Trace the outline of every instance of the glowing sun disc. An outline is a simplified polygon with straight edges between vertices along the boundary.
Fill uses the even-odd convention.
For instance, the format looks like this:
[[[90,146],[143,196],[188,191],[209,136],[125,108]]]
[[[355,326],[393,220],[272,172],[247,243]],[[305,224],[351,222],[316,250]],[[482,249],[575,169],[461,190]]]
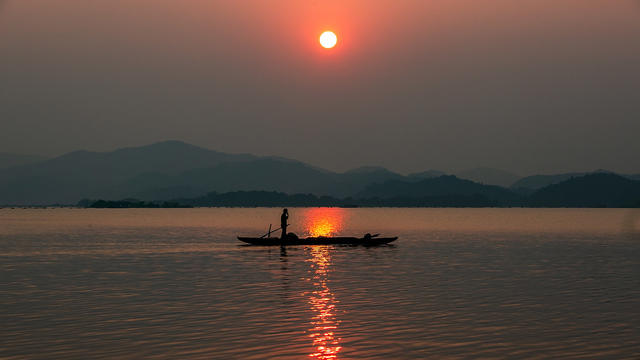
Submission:
[[[319,41],[322,47],[327,48],[325,49],[330,49],[336,46],[337,42],[337,38],[336,34],[330,31],[324,31],[320,36]]]

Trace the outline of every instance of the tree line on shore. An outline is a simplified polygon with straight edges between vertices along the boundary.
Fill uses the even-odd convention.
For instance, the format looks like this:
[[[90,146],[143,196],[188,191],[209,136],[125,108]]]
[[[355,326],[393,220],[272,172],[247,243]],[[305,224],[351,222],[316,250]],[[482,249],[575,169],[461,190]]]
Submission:
[[[188,198],[174,199],[170,201],[142,201],[134,199],[128,199],[116,201],[98,200],[82,200],[78,205],[83,207],[98,208],[170,208],[193,207],[590,207],[594,208],[617,207],[640,207],[640,182],[607,173],[597,173],[569,179],[563,182],[545,187],[531,194],[522,194],[497,186],[484,185],[450,176],[443,176],[418,182],[391,181],[371,186],[359,196],[342,198],[309,194],[289,194],[273,191],[236,191],[223,193],[211,192],[203,196]]]

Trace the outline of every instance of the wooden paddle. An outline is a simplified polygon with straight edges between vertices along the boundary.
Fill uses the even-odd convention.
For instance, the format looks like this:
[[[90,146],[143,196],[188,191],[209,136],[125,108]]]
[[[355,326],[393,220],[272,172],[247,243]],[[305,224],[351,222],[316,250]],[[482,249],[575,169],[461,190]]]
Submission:
[[[282,229],[282,227],[279,228],[274,230],[268,230],[270,231],[260,237],[261,238],[263,238],[267,236],[270,236],[270,234],[277,231]],[[288,227],[291,224],[287,224]],[[270,226],[271,228],[271,223]]]

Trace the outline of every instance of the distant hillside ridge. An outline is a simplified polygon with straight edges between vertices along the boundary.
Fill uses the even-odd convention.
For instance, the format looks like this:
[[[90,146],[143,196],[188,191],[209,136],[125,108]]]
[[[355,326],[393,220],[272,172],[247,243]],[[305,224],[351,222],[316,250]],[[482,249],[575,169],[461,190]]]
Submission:
[[[407,176],[407,178],[412,179],[418,180],[434,178],[439,177],[444,175],[448,175],[446,173],[438,170],[428,170],[420,172],[412,173]]]
[[[504,187],[508,187],[510,186],[521,178],[520,176],[504,170],[484,167],[477,168],[461,171],[454,174],[459,178],[473,181],[479,183],[489,185],[496,185]]]
[[[507,188],[474,181],[432,170],[405,176],[381,167],[370,166],[357,168],[341,173],[331,171],[292,159],[244,154],[228,154],[199,147],[179,141],[166,141],[145,146],[126,148],[108,152],[75,151],[58,157],[0,169],[0,205],[28,205],[75,204],[82,199],[101,199],[108,203],[125,199],[137,199],[141,202],[157,204],[175,199],[194,199],[206,194],[216,193],[221,203],[239,201],[238,198],[220,198],[221,194],[244,192],[261,191],[289,194],[311,194],[323,201],[319,202],[305,198],[310,205],[319,203],[366,206],[620,206],[636,206],[636,181],[605,171],[565,179],[538,189]],[[484,169],[481,173],[490,174],[497,171]],[[301,201],[287,197],[284,201]]]
[[[534,175],[525,177],[517,181],[511,185],[510,189],[526,189],[532,190],[537,190],[547,186],[565,181],[575,177],[581,177],[589,174],[604,173],[616,174],[617,173],[610,171],[601,169],[590,172],[580,172],[559,174],[543,175]],[[629,175],[623,174],[617,174],[618,175],[634,180],[640,180],[640,174]]]
[[[541,207],[640,207],[640,181],[635,181],[612,173],[597,173],[569,179],[559,184],[551,185],[540,190],[528,197],[523,197],[502,187],[479,184],[452,176],[443,176],[416,182],[408,181],[390,180],[380,184],[372,184],[354,197],[338,198],[308,194],[288,195],[284,193],[259,191],[246,192],[242,191],[222,194],[214,193],[192,199],[179,199],[173,201],[190,206],[294,206],[393,207],[495,207],[516,206]]]
[[[479,184],[469,180],[460,179],[452,175],[445,175],[440,177],[425,179],[417,182],[393,180],[378,184],[374,184],[369,186],[364,190],[356,195],[356,198],[411,198],[458,195],[469,196],[480,195],[492,201],[496,204],[506,205],[511,204],[519,204],[521,199],[518,195],[505,188],[493,185],[487,185]]]
[[[191,169],[212,166],[225,162],[250,161],[258,157],[246,154],[226,154],[198,147],[178,141],[166,141],[145,146],[121,149],[110,152],[75,151],[52,159],[4,169],[0,169],[0,204],[28,204],[73,203],[84,197],[98,197],[109,195],[113,187],[129,178],[146,173],[174,174]]]
[[[608,173],[596,173],[578,177],[574,177],[560,183],[547,186],[535,192],[529,197],[527,202],[529,206],[542,207],[640,207],[640,181],[632,180],[616,174]]]
[[[356,193],[371,183],[405,178],[401,175],[379,167],[359,168],[340,174],[295,160],[277,157],[263,157],[247,154],[228,154],[202,148],[179,141],[165,141],[145,146],[126,148],[108,152],[75,151],[52,159],[7,169],[0,169],[0,204],[22,205],[73,204],[84,198],[115,200],[126,198],[136,198],[145,201],[193,197],[213,191],[221,192],[258,190],[277,191],[289,193],[310,193],[343,197]]]

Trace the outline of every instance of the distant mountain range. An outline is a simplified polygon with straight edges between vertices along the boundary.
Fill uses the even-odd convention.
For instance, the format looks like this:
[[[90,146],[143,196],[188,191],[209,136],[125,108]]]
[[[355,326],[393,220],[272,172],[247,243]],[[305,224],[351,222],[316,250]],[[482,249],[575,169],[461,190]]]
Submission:
[[[565,181],[547,186],[533,193],[527,200],[527,204],[531,206],[558,207],[640,207],[640,181],[630,179],[611,173],[599,172],[577,177],[573,177]]]
[[[479,184],[452,176],[445,176],[414,182],[391,180],[381,184],[372,185],[355,197],[339,198],[309,194],[289,194],[272,191],[238,191],[223,193],[211,192],[206,195],[193,198],[175,199],[169,201],[141,202],[132,198],[122,201],[84,200],[78,205],[89,207],[111,207],[118,208],[141,207],[168,207],[221,206],[228,207],[323,206],[362,207],[503,207],[507,206],[530,207],[640,207],[640,181],[631,180],[614,174],[597,173],[574,178],[558,184],[554,184],[537,191],[532,196],[521,196],[505,188]]]
[[[233,155],[216,152],[176,141],[168,141],[147,146],[122,149],[105,153],[82,151],[73,152],[53,159],[0,169],[0,203],[9,204],[32,204],[73,203],[83,197],[97,197],[116,198],[123,196],[135,195],[136,186],[125,188],[133,178],[144,176],[169,176],[193,169],[210,167],[229,162],[247,162],[258,158],[251,155]]]
[[[311,166],[295,160],[273,157],[260,157],[246,154],[232,155],[205,149],[177,141],[167,141],[146,146],[122,149],[106,153],[82,151],[73,152],[53,159],[0,169],[0,204],[73,204],[83,198],[119,199],[126,198],[136,198],[144,200],[171,199],[197,196],[213,191],[224,192],[246,190],[262,190],[292,193],[312,193],[321,195],[346,196],[361,190],[369,184],[404,177],[382,168],[362,168],[342,173],[337,173]]]
[[[284,193],[259,191],[248,192],[210,193],[205,196],[189,199],[176,199],[172,202],[188,206],[357,206],[366,207],[374,206],[433,207],[502,207],[507,206],[530,207],[640,207],[640,182],[610,173],[593,173],[571,179],[545,187],[528,196],[522,196],[508,189],[493,185],[485,185],[451,176],[443,176],[417,181],[389,180],[383,183],[370,185],[356,196],[341,199],[328,196],[316,196],[312,194],[297,194],[289,195]]]
[[[480,168],[469,169],[456,172],[449,174],[445,172],[436,170],[429,170],[408,175],[408,179],[427,179],[437,177],[444,175],[454,175],[459,178],[473,181],[479,183],[489,185],[496,185],[504,187],[508,187],[515,182],[521,179],[521,177],[512,173],[503,170],[484,167],[478,167]]]
[[[414,180],[420,180],[433,178],[442,176],[447,174],[444,172],[436,170],[428,170],[423,172],[413,173],[408,175],[408,178]]]
[[[491,185],[496,185],[504,187],[508,187],[517,181],[521,179],[521,177],[512,173],[503,170],[483,167],[458,172],[453,174],[460,178],[465,179],[484,184]]]
[[[513,183],[510,187],[516,190],[523,189],[527,192],[532,192],[547,186],[560,183],[575,177],[581,177],[590,174],[606,173],[613,174],[613,172],[602,170],[597,170],[590,173],[581,172],[583,173],[570,173],[550,175],[536,175],[525,177]],[[633,180],[640,180],[640,174],[635,174],[631,175],[627,174],[618,174],[621,176]]]
[[[340,173],[325,170],[294,160],[275,157],[263,157],[247,154],[227,154],[198,147],[177,141],[167,141],[146,146],[127,148],[109,152],[76,151],[53,159],[26,158],[7,161],[8,166],[0,169],[0,204],[14,205],[74,204],[83,199],[119,200],[132,197],[143,201],[160,201],[182,199],[189,205],[212,204],[253,203],[249,196],[264,197],[268,203],[297,203],[369,206],[564,206],[634,206],[640,199],[636,194],[639,181],[634,181],[632,175],[622,176],[602,171],[591,174],[538,175],[520,179],[517,175],[496,169],[480,168],[449,175],[435,169],[406,176],[378,167],[363,167]],[[287,194],[308,194],[290,199]]]
[[[469,180],[460,179],[452,175],[443,175],[443,176],[422,180],[415,182],[399,180],[392,180],[382,183],[378,183],[370,185],[362,191],[355,195],[356,198],[380,198],[385,199],[394,198],[398,199],[405,198],[421,198],[454,195],[470,196],[475,195],[479,195],[498,204],[504,204],[519,201],[519,196],[505,188],[493,185],[485,185],[473,182]]]

